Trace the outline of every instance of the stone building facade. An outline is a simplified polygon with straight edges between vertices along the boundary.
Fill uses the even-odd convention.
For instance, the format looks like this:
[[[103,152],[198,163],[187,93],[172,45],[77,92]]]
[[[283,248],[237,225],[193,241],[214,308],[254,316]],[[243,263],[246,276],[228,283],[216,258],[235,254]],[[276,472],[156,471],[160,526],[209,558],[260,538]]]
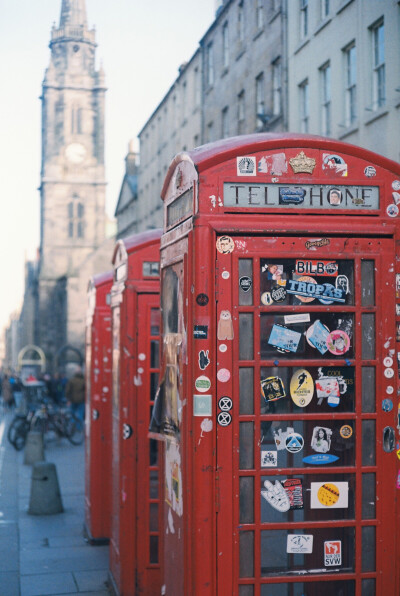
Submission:
[[[25,327],[33,326],[33,331],[25,328],[23,334],[44,351],[51,372],[68,350],[75,354],[73,360],[82,361],[84,346],[87,283],[91,275],[109,268],[112,248],[106,239],[104,141],[105,97],[106,87],[102,69],[97,69],[95,62],[96,42],[94,29],[88,29],[85,0],[62,0],[59,27],[53,26],[50,44],[50,62],[44,77],[42,92],[42,158],[40,192],[40,249],[34,280],[29,277],[22,314]]]
[[[162,224],[162,204],[159,198],[165,173],[175,153],[221,138],[256,132],[305,132],[333,137],[365,147],[395,160],[400,160],[400,80],[400,2],[394,0],[222,0],[214,21],[199,43],[199,47],[190,61],[179,68],[179,75],[139,133],[140,147],[140,164],[138,180],[138,197],[132,209],[132,229],[139,231]]]
[[[306,132],[335,138],[367,148],[396,161],[400,160],[400,55],[400,3],[396,0],[377,1],[373,0],[301,0],[288,12],[289,104],[289,130],[293,132]]]

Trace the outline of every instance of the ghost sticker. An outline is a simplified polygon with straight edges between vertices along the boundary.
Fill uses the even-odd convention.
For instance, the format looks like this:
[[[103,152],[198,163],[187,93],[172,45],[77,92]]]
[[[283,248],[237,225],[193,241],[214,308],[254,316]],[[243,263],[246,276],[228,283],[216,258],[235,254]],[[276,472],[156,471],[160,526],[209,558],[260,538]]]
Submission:
[[[233,340],[234,336],[234,333],[232,319],[230,311],[226,310],[222,310],[220,314],[220,318],[218,323],[218,327],[217,334],[218,340]]]

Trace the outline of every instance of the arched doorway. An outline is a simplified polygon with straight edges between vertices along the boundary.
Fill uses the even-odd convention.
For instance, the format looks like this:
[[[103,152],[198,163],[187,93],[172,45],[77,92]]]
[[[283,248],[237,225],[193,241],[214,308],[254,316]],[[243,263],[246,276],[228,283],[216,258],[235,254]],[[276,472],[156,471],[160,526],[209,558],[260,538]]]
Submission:
[[[44,373],[46,366],[46,358],[42,349],[35,345],[28,345],[21,349],[18,355],[18,366],[21,378],[24,381],[30,376],[37,378]]]
[[[70,377],[75,371],[77,367],[82,367],[84,360],[82,353],[79,349],[67,344],[59,349],[55,357],[55,363],[54,368],[55,372],[58,372],[64,376]]]

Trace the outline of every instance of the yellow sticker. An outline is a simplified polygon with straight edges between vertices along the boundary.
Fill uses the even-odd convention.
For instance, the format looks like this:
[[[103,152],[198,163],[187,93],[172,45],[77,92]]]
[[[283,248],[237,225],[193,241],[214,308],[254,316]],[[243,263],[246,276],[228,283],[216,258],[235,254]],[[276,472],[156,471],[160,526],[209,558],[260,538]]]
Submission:
[[[341,437],[347,439],[351,437],[353,433],[353,430],[351,426],[349,425],[343,425],[340,429],[340,433]]]
[[[314,391],[314,383],[310,373],[304,369],[298,369],[293,375],[291,379],[290,386],[290,391],[291,397],[293,401],[296,405],[300,407],[304,407],[308,405],[311,401],[313,397]]]
[[[324,483],[319,489],[317,495],[319,501],[322,505],[326,506],[330,506],[334,505],[338,502],[340,494],[338,488],[335,484],[331,483]]]
[[[400,449],[399,449],[396,451],[398,459],[400,460]]]

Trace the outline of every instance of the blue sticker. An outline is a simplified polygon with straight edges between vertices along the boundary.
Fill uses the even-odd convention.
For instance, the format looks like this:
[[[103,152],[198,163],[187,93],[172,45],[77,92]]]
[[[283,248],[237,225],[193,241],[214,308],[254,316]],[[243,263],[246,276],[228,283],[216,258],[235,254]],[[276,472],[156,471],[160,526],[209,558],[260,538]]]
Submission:
[[[393,407],[393,403],[391,399],[384,399],[382,402],[382,409],[384,412],[388,412],[392,411]]]
[[[318,284],[305,281],[290,279],[288,282],[286,289],[287,293],[299,296],[310,297],[314,299],[333,301],[345,303],[345,291],[340,288],[336,288],[328,283],[322,284]]]
[[[325,354],[328,350],[327,341],[330,331],[326,326],[322,324],[320,320],[316,320],[308,329],[306,333],[307,340],[316,348],[320,351],[321,354]]]
[[[301,333],[287,328],[280,325],[274,325],[269,338],[268,343],[276,347],[293,352],[296,352],[301,337]]]
[[[307,456],[303,458],[303,462],[307,464],[322,465],[328,464],[336,461],[340,458],[339,457],[331,454],[312,454],[314,455]]]

